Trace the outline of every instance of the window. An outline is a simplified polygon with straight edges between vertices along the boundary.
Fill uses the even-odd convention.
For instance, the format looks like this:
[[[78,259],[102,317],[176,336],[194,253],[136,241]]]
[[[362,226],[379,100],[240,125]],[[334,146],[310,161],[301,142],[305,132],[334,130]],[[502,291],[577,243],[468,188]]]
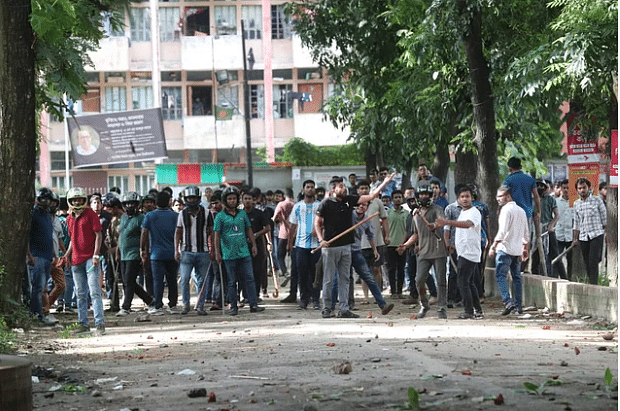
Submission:
[[[73,186],[73,178],[71,175],[69,178],[69,184],[65,184],[66,179],[65,177],[67,176],[52,176],[51,179],[52,190],[53,190],[60,194],[60,196],[64,196],[66,192],[69,188]]]
[[[120,188],[121,192],[121,193],[125,193],[129,191],[128,176],[108,176],[108,192],[111,187],[116,187]]]
[[[261,6],[242,6],[242,18],[244,21],[244,35],[245,39],[261,39],[262,35],[262,10]]]
[[[51,158],[51,162],[50,166],[52,171],[60,171],[65,170],[65,151],[56,152],[52,151],[50,154]],[[73,156],[69,155],[69,168],[73,167],[72,157]]]
[[[150,86],[132,86],[132,108],[135,110],[153,108],[153,88]]]
[[[189,112],[193,116],[213,115],[212,98],[212,87],[196,86],[188,86]]]
[[[130,27],[131,39],[134,41],[150,41],[150,13],[149,8],[132,8],[130,15]]]
[[[250,85],[250,98],[251,118],[264,118],[264,85]]]
[[[239,111],[239,103],[238,86],[222,86],[217,89],[217,105],[223,107],[234,108]]]
[[[155,181],[154,176],[150,175],[135,175],[135,190],[139,195],[143,196],[147,194],[150,189],[155,186]]]
[[[181,87],[162,87],[162,112],[164,120],[173,120],[182,118],[181,91]]]
[[[181,27],[182,26],[180,18],[180,9],[176,7],[164,7],[159,9],[159,16],[160,20],[159,24],[160,28],[160,42],[168,42],[177,41],[180,39]]]
[[[274,113],[273,111],[274,118],[293,118],[293,100],[289,98],[289,94],[292,90],[292,85],[273,85],[273,101]]]
[[[284,14],[284,9],[285,5],[271,5],[271,11],[272,39],[288,39],[292,37],[292,26],[290,22],[290,17]]]
[[[214,9],[214,14],[216,26],[216,34],[221,35],[232,35],[236,34],[237,29],[236,16],[236,6],[216,6]]]
[[[105,87],[105,111],[108,112],[127,111],[126,93],[126,89],[123,85],[123,87]]]
[[[187,36],[206,36],[210,34],[210,27],[209,7],[201,8],[185,7],[185,27],[184,34]]]

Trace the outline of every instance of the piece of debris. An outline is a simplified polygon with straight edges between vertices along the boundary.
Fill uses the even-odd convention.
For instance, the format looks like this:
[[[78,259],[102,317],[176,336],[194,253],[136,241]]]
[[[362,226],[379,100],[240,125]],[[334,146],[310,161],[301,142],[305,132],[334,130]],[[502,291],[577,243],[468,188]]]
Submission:
[[[44,394],[44,398],[46,398],[50,399],[54,397],[54,392],[48,392]]]
[[[467,369],[468,370],[463,370],[462,373],[462,375],[466,375],[470,376],[472,375],[471,370]]]
[[[560,365],[564,367],[567,367],[568,365],[569,364],[565,361],[561,361]]]
[[[604,346],[600,346],[596,349],[598,349],[598,351],[606,351],[607,349],[608,348]]]
[[[365,317],[368,318],[370,318],[368,319],[372,318],[372,312],[368,312],[367,316]]]
[[[148,322],[152,321],[149,314],[144,314],[146,315],[141,315],[136,317],[134,320],[134,322]]]
[[[208,401],[206,401],[210,403],[212,402],[216,402],[216,396],[214,392],[210,392],[208,397]]]
[[[197,389],[191,389],[187,394],[189,398],[207,397],[207,393],[205,388],[199,388]]]
[[[333,371],[334,370],[336,374],[349,374],[352,370],[352,366],[350,362],[344,362],[340,364],[333,367]]]
[[[177,375],[192,375],[196,374],[196,372],[190,369],[184,369],[184,370],[177,372],[176,376]]]
[[[575,347],[574,350],[575,354],[578,355],[580,354],[580,352],[579,348]]]
[[[331,343],[327,343],[326,346],[330,347],[334,347],[336,344],[332,342]]]
[[[607,333],[602,336],[603,339],[609,341],[613,340],[614,336],[614,333],[612,332],[608,333]]]
[[[500,405],[504,404],[504,399],[502,394],[500,393],[494,400],[494,404],[496,405]]]
[[[519,317],[521,319],[530,319],[534,317],[530,314],[528,313],[526,314],[525,314]]]
[[[371,362],[376,363],[377,363],[381,362],[381,358],[373,358],[372,357]]]
[[[102,395],[101,391],[97,390],[93,390],[91,394],[92,397],[101,397]]]

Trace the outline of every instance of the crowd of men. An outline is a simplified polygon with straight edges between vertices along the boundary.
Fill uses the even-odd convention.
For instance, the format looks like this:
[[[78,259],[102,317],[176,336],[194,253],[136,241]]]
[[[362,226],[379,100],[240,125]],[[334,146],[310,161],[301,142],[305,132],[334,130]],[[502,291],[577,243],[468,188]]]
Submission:
[[[24,284],[24,293],[31,311],[43,325],[52,325],[57,321],[49,311],[78,313],[77,334],[91,332],[88,311],[92,308],[96,333],[105,334],[104,298],[109,300],[109,311],[120,317],[130,316],[135,295],[142,300],[150,315],[181,314],[207,315],[207,311],[223,310],[232,317],[247,305],[251,314],[263,311],[270,276],[277,291],[279,278],[290,284],[288,296],[279,302],[296,304],[299,310],[320,309],[322,317],[357,318],[357,305],[368,304],[369,291],[384,316],[393,309],[396,298],[408,305],[420,305],[417,319],[424,318],[435,303],[438,318],[448,318],[447,308],[463,307],[458,319],[483,318],[484,280],[482,273],[487,256],[495,259],[497,281],[504,305],[503,315],[522,311],[521,263],[529,258],[533,243],[544,246],[543,260],[533,262],[533,271],[571,280],[571,257],[566,268],[558,255],[579,242],[590,284],[598,284],[598,265],[602,257],[607,212],[602,198],[592,195],[591,182],[583,177],[575,185],[580,198],[570,208],[567,179],[555,183],[555,192],[546,180],[537,180],[522,171],[519,158],[509,159],[510,173],[496,194],[500,208],[498,233],[490,240],[488,206],[478,201],[477,186],[457,184],[455,188],[456,201],[449,203],[444,184],[430,174],[425,164],[418,167],[417,182],[401,191],[387,167],[371,171],[367,179],[333,177],[326,188],[317,187],[313,180],[305,180],[297,197],[291,189],[262,192],[258,188],[226,186],[214,191],[208,187],[203,194],[197,186],[188,186],[174,199],[172,189],[152,190],[145,197],[115,189],[106,194],[86,194],[83,189],[74,186],[63,199],[47,188],[38,189],[33,210],[27,261],[30,276]],[[354,296],[355,277],[362,285],[364,298],[356,303]],[[533,228],[540,221],[543,234],[537,237]],[[196,302],[191,306],[191,283],[195,286]],[[514,292],[507,285],[508,272],[512,277]],[[167,306],[163,301],[167,288]]]

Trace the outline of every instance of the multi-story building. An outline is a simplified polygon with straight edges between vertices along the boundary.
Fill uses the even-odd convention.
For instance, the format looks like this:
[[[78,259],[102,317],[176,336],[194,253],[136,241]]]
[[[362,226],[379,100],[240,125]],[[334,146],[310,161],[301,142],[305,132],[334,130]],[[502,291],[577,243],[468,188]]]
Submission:
[[[244,77],[244,62],[247,66],[251,139],[252,149],[266,147],[269,159],[273,162],[273,153],[293,137],[300,137],[316,145],[344,144],[349,132],[336,129],[322,117],[321,107],[333,88],[326,73],[315,64],[294,31],[291,20],[284,12],[284,1],[254,0],[144,0],[133,4],[124,16],[125,28],[117,31],[104,28],[109,36],[102,41],[99,51],[90,54],[94,67],[88,67],[88,92],[74,106],[77,115],[112,112],[161,107],[168,155],[167,163],[246,163],[246,139]],[[51,186],[62,192],[73,184],[106,191],[114,185],[123,191],[134,190],[142,194],[155,185],[155,164],[151,162],[116,164],[70,170],[70,181],[67,185],[65,170],[65,125],[47,117],[47,143],[41,146],[39,184]],[[235,109],[232,120],[216,121],[215,106]],[[301,102],[298,93],[311,94],[311,101]]]

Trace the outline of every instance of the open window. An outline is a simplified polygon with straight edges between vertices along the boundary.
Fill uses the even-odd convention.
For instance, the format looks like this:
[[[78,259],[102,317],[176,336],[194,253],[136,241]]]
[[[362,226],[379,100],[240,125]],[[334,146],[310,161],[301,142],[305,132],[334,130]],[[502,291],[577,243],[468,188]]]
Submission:
[[[189,86],[187,91],[189,112],[194,116],[213,115],[213,110],[212,87],[208,86]]]
[[[184,35],[189,36],[208,36],[210,33],[210,29],[209,8],[207,7],[202,8],[186,7],[185,10],[185,16]]]

